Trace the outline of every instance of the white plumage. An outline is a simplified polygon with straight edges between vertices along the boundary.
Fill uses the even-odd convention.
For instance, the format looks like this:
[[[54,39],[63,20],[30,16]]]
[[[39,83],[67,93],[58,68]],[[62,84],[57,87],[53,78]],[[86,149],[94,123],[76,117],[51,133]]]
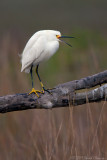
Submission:
[[[24,71],[27,73],[29,73],[30,71],[32,83],[32,91],[28,94],[34,93],[39,97],[38,93],[44,93],[46,90],[49,94],[51,92],[45,88],[40,78],[38,71],[39,64],[43,61],[45,61],[47,60],[58,50],[59,46],[59,41],[61,41],[67,44],[67,45],[72,46],[61,39],[59,38],[73,38],[75,37],[61,36],[61,33],[59,31],[49,30],[42,30],[37,32],[29,39],[29,40],[26,45],[23,51],[22,56],[21,62],[22,64],[21,72]],[[36,73],[40,82],[42,89],[42,91],[35,90],[33,87],[33,78],[32,69],[35,65],[36,67]]]
[[[22,65],[21,72],[24,71],[27,73],[29,73],[32,65],[35,66],[42,62],[43,61],[47,60],[58,50],[59,46],[59,40],[57,36],[61,36],[61,33],[59,31],[47,30],[42,30],[37,32],[29,39],[29,40],[26,45],[22,54],[22,60],[21,58]]]

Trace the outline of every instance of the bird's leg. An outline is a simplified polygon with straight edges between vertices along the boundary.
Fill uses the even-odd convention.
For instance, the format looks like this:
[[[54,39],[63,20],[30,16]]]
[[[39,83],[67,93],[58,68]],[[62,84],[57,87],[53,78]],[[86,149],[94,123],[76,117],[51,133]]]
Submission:
[[[31,74],[31,80],[32,80],[32,89],[31,92],[28,94],[35,93],[37,95],[37,97],[39,97],[38,93],[42,93],[41,91],[37,90],[34,89],[34,85],[33,85],[33,74],[32,74],[32,68],[33,68],[33,65],[31,66],[30,73]],[[37,92],[39,92],[37,93]]]
[[[44,86],[39,75],[38,70],[39,65],[37,65],[36,69],[36,73],[39,80],[42,88],[42,92],[44,93]]]
[[[51,94],[51,93],[47,88],[46,90],[43,84],[39,75],[38,70],[39,65],[37,65],[36,69],[36,73],[40,82],[42,89],[42,93],[44,93],[46,91]]]
[[[32,64],[30,71],[32,83],[32,88],[34,88],[33,79],[32,68],[33,70],[33,66]]]

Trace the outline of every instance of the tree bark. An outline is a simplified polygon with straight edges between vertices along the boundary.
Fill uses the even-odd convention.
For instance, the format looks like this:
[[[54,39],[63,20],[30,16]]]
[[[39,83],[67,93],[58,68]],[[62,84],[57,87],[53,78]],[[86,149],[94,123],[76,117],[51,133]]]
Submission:
[[[46,92],[43,94],[39,94],[40,97],[39,98],[34,94],[29,95],[28,93],[23,93],[11,95],[1,96],[0,99],[0,113],[4,113],[8,112],[24,110],[29,109],[39,108],[40,109],[48,109],[60,107],[65,107],[69,106],[69,104],[73,106],[76,106],[88,103],[94,102],[107,101],[107,69],[106,71],[90,76],[77,80],[72,81],[62,84],[57,85],[55,88],[49,91],[53,94],[48,94],[50,93]],[[93,87],[97,87],[95,88],[93,90]],[[91,89],[89,92],[88,89]]]

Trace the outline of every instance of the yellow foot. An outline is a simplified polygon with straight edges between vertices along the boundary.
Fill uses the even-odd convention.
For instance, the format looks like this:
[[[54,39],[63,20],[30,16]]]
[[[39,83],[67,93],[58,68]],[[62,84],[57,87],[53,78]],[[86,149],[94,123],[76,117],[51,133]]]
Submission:
[[[29,95],[33,93],[34,93],[38,96],[36,97],[39,97],[38,93],[44,93],[38,90],[35,90],[33,87],[31,91],[29,94]]]

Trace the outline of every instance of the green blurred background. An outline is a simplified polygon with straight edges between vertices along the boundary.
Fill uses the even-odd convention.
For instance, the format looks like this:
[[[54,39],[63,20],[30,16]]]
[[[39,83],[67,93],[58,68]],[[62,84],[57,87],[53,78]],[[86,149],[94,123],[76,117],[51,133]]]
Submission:
[[[76,36],[76,39],[66,40],[68,42],[73,46],[72,48],[61,43],[58,51],[51,59],[40,66],[40,73],[42,80],[47,88],[51,88],[58,84],[88,76],[107,69],[107,1],[105,0],[63,0],[21,0],[5,0],[0,2],[0,77],[0,96],[9,94],[29,92],[31,89],[31,84],[30,75],[20,72],[21,67],[20,56],[29,38],[37,31],[43,29],[48,29],[59,30],[64,35]],[[107,110],[105,106],[107,105],[104,101],[104,103],[87,105],[71,109],[67,108],[63,109],[53,109],[52,111],[42,110],[34,110],[9,113],[0,116],[0,126],[1,130],[0,135],[0,159],[50,159],[61,159],[61,155],[65,159],[69,159],[76,156],[85,156],[90,157],[94,155],[103,158],[107,156],[107,150],[106,152],[107,142],[106,134],[107,132],[106,118]],[[35,88],[40,89],[40,85],[35,75]],[[56,139],[58,132],[60,130],[60,136]],[[72,122],[69,120],[72,119]]]

